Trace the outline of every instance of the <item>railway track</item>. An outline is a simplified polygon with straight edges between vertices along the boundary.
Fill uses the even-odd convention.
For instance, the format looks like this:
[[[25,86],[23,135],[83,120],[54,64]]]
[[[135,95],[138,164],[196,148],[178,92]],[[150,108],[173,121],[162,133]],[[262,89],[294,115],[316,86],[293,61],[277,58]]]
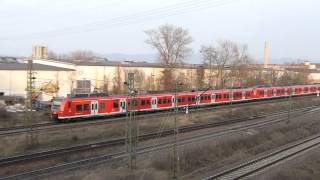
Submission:
[[[4,136],[13,135],[30,132],[41,131],[53,130],[60,129],[68,129],[86,126],[91,125],[98,125],[116,123],[125,122],[126,118],[122,116],[120,117],[111,117],[102,119],[92,120],[80,121],[69,123],[54,123],[56,122],[41,123],[28,126],[18,126],[12,127],[0,128],[0,136]],[[227,103],[223,105],[215,106],[206,106],[195,109],[195,111],[199,112],[200,111],[208,111],[222,109],[227,108],[225,107],[232,108],[243,107],[248,106],[272,103],[277,102],[287,101],[287,98],[277,98],[279,99],[275,99],[250,102],[240,103],[235,103],[233,104]],[[153,117],[161,116],[169,113],[166,111],[164,112],[160,112],[144,114],[137,115],[137,120]],[[311,97],[314,95],[309,95],[308,96],[304,96],[294,97],[296,98],[300,98]],[[184,114],[185,112],[180,110],[179,114]]]
[[[260,172],[266,169],[286,161],[295,156],[299,155],[308,151],[316,147],[320,147],[320,135],[317,135],[310,138],[287,145],[275,151],[259,157],[255,159],[249,161],[227,170],[221,172],[215,175],[203,179],[206,180],[221,179],[243,179],[250,176]]]
[[[33,177],[45,175],[64,170],[73,169],[75,168],[92,164],[101,163],[107,161],[126,157],[126,152],[119,152],[121,153],[110,154],[72,162],[58,165],[33,171],[23,173],[11,176],[0,178],[1,179],[26,179],[30,177]],[[97,148],[105,147],[124,143],[124,139],[119,139],[82,146],[76,146],[69,148],[43,152],[27,155],[13,157],[0,160],[0,165],[5,165],[12,164],[29,160],[40,159],[44,159],[49,157],[60,156],[63,154],[72,153]],[[250,124],[245,126],[230,128],[213,133],[209,133],[196,136],[179,141],[179,145],[182,145],[221,136],[229,134],[233,134],[256,127],[261,127],[278,122],[284,121],[288,118],[286,117],[282,118],[277,118],[269,120],[256,122]],[[138,154],[144,154],[149,152],[162,150],[170,147],[174,144],[170,143],[166,143],[164,144],[146,147],[140,148],[139,147]],[[319,108],[315,109],[311,109],[302,111],[295,111],[300,114],[294,117],[302,116],[306,114],[315,112],[319,110]],[[155,137],[159,137],[159,134],[153,133],[155,134],[146,134],[139,137],[141,141],[141,139],[147,140]],[[194,127],[184,127],[179,130],[182,132],[189,132],[197,128]],[[174,132],[171,130],[163,133],[169,135]],[[284,113],[281,114],[285,114],[288,112]]]
[[[39,158],[50,157],[61,154],[71,153],[75,153],[77,151],[81,151],[88,150],[94,148],[99,148],[116,145],[120,145],[125,144],[125,138],[117,138],[115,139],[92,143],[65,148],[35,153],[25,155],[17,156],[1,159],[0,160],[0,166],[3,165],[35,159]],[[205,123],[201,124],[181,126],[179,129],[179,133],[185,133],[197,130],[200,130],[215,127],[233,124],[240,122],[248,121],[266,117],[266,115],[257,115],[259,116],[245,117],[241,118],[224,120],[219,122]],[[159,133],[150,133],[141,135],[138,137],[139,141],[143,141],[159,137],[163,137],[168,136],[173,134],[174,130],[172,129],[168,129]],[[294,110],[292,113],[304,113],[312,111],[319,106],[313,106],[311,107],[303,108]],[[268,114],[269,117],[274,116],[276,117],[288,113],[288,111],[280,111]]]

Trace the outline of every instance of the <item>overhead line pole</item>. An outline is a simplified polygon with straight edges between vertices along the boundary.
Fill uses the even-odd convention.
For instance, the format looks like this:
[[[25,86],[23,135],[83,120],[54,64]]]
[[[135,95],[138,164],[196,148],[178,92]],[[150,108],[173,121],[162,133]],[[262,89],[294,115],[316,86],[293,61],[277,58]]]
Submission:
[[[27,62],[27,87],[26,89],[27,93],[27,97],[25,103],[26,107],[25,107],[27,115],[25,116],[26,118],[26,123],[25,121],[26,126],[31,126],[33,117],[33,93],[35,88],[34,81],[35,79],[33,69],[33,60],[29,59]],[[32,130],[32,126],[31,129],[30,134],[27,134],[26,139],[26,141],[28,146],[32,146],[36,144],[36,136]]]
[[[174,111],[174,138],[173,155],[173,179],[178,179],[179,167],[179,156],[177,144],[179,132],[179,126],[177,117],[178,109],[178,104],[177,106],[178,98],[179,85],[178,81],[176,81],[175,86],[175,94]]]
[[[127,138],[126,143],[127,147],[128,159],[128,163],[131,170],[134,168],[135,164],[134,160],[136,159],[136,155],[137,141],[138,141],[137,136],[137,124],[135,120],[135,107],[137,104],[137,102],[135,98],[134,79],[134,73],[128,73],[128,82],[124,83],[128,86],[129,94],[128,103],[129,107],[127,109],[126,122],[127,120],[126,127],[126,132]]]

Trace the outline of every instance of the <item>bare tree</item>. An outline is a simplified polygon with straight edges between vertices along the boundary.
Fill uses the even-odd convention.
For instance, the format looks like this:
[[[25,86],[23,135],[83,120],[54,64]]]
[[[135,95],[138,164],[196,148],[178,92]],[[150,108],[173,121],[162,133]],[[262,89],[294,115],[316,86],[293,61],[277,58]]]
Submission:
[[[121,93],[122,80],[121,75],[121,71],[120,66],[117,66],[115,72],[115,74],[112,80],[113,82],[113,93],[116,94]]]
[[[162,72],[162,77],[160,78],[160,82],[162,85],[162,89],[165,90],[170,90],[174,88],[174,79],[175,79],[173,70],[171,69],[173,68],[165,68]]]
[[[66,55],[68,54],[61,53],[57,53],[53,51],[49,51],[48,56],[49,59],[59,60],[66,61],[70,61],[70,56]]]
[[[101,88],[102,90],[102,92],[107,93],[109,93],[109,78],[105,75],[104,74],[103,80],[103,84]]]
[[[182,27],[178,27],[173,25],[166,24],[161,26],[157,29],[153,29],[145,31],[145,32],[148,36],[148,38],[145,42],[158,51],[159,57],[159,59],[163,64],[168,65],[174,65],[185,62],[187,56],[191,51],[192,50],[189,46],[193,40],[191,36],[189,34],[188,30],[183,29]]]
[[[281,85],[292,85],[303,84],[307,84],[309,83],[309,79],[310,71],[307,66],[303,64],[289,63],[283,72],[282,76],[280,77],[280,81]]]
[[[261,67],[255,67],[257,68],[247,69],[248,73],[248,77],[242,81],[244,81],[243,87],[244,86],[248,86],[246,87],[252,86],[266,84],[266,80],[264,75],[265,73],[264,74],[264,69]]]
[[[269,81],[272,86],[273,85],[278,85],[281,75],[280,71],[274,69],[270,69],[268,72],[269,78],[270,76]]]
[[[93,60],[94,58],[94,53],[92,51],[88,50],[75,50],[77,51],[73,51],[71,54],[72,59],[75,60]]]
[[[172,89],[174,83],[173,78],[173,69],[176,65],[181,64],[185,62],[186,58],[192,50],[189,46],[193,40],[188,31],[188,30],[173,25],[165,24],[156,29],[148,30],[144,32],[148,35],[148,39],[145,42],[153,48],[157,50],[160,62],[167,67],[163,72],[163,78],[162,76],[164,88],[165,90]]]
[[[213,70],[215,70],[216,88],[224,88],[227,80],[236,77],[237,79],[231,81],[239,80],[238,81],[243,79],[247,76],[246,71],[249,65],[252,61],[248,54],[247,47],[246,45],[239,45],[236,43],[229,40],[221,40],[217,42],[217,46],[202,46],[200,52],[202,55],[204,64],[209,65],[210,70],[209,85],[212,86],[213,77]],[[226,71],[226,67],[228,67],[229,71]],[[239,84],[243,84],[241,81]]]
[[[57,53],[53,52],[54,51],[49,51],[48,54],[48,59],[54,59],[54,60],[58,59],[58,57]]]
[[[235,51],[235,55],[233,59],[231,60],[230,65],[230,83],[234,86],[242,87],[244,86],[248,86],[247,81],[247,80],[251,75],[255,68],[251,65],[255,63],[254,62],[250,55],[249,56],[247,45],[243,45],[234,43]]]
[[[205,70],[203,66],[199,66],[198,68],[197,66],[196,75],[196,85],[197,89],[203,89],[204,87],[204,83],[205,85],[204,81],[205,77]]]
[[[201,55],[202,53],[203,63],[208,66],[209,66],[209,83],[208,83],[211,88],[213,85],[213,73],[215,69],[216,68],[214,68],[217,63],[217,54],[216,49],[212,46],[202,46],[200,50]],[[218,77],[217,78],[218,80]],[[217,83],[217,80],[216,81]]]

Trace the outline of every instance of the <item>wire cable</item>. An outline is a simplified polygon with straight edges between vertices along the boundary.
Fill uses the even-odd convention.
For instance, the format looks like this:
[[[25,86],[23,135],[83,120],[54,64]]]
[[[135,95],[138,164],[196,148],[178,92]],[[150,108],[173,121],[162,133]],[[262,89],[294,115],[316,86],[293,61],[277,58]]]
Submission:
[[[190,1],[160,8],[138,13],[132,15],[115,18],[108,20],[101,21],[79,26],[75,26],[49,32],[36,33],[27,35],[23,35],[14,37],[4,37],[0,38],[1,41],[16,39],[23,39],[44,38],[53,37],[70,34],[74,34],[95,31],[102,29],[129,25],[143,22],[153,20],[153,19],[164,18],[183,14],[192,13],[196,11],[225,5],[233,3],[241,0],[201,0],[196,2]]]

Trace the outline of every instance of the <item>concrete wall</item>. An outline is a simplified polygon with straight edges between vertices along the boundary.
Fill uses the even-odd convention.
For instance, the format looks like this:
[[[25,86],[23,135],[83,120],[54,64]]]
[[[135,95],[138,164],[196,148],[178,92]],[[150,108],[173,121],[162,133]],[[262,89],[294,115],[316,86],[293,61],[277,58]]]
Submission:
[[[42,93],[40,97],[40,100],[49,100],[54,96],[66,96],[66,94],[70,93],[72,81],[71,82],[70,77],[72,77],[73,72],[71,71],[35,71],[35,86],[38,88],[50,82],[55,84],[59,84],[60,89],[58,93],[50,94]],[[25,97],[26,95],[27,76],[27,72],[26,71],[16,70],[0,70],[0,92],[4,92],[6,96],[7,95],[21,96]]]
[[[100,89],[106,84],[109,92],[112,92],[113,88],[117,83],[116,80],[119,73],[120,73],[120,82],[123,91],[124,89],[123,83],[126,79],[126,74],[129,72],[135,72],[138,74],[142,74],[143,78],[136,82],[136,87],[140,90],[159,90],[163,85],[161,82],[162,72],[165,68],[155,67],[137,67],[115,66],[78,66],[66,63],[62,68],[71,68],[76,71],[35,71],[36,83],[36,87],[40,87],[44,84],[50,82],[59,85],[59,92],[54,94],[48,94],[42,93],[40,100],[50,100],[54,96],[65,96],[71,93],[74,88],[76,88],[76,84],[77,80],[90,80],[92,85],[91,88],[91,92],[96,87]],[[26,82],[27,72],[22,70],[0,70],[0,92],[5,92],[6,95],[15,95],[26,96]],[[180,69],[175,69],[175,76],[188,83],[190,88],[197,89],[197,68],[188,68],[184,69]],[[320,82],[320,73],[310,73],[310,79],[314,82]],[[205,69],[204,83],[207,84],[209,79],[209,70]],[[55,62],[47,61],[38,60],[38,63],[55,66],[51,63],[57,63]],[[59,67],[63,65],[65,64],[59,64]]]

